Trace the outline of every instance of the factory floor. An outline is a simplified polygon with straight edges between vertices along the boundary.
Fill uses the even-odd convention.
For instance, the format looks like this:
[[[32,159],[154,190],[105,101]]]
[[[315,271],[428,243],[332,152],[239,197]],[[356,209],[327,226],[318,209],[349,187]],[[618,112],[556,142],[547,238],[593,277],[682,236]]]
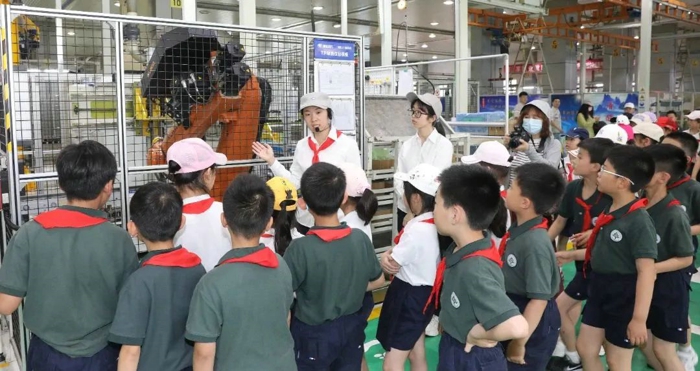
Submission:
[[[384,351],[375,338],[378,316],[382,305],[378,305],[373,312],[366,330],[365,353],[370,371],[381,371]],[[693,346],[696,351],[700,352],[700,272],[693,277],[692,289],[690,297],[690,312],[692,325],[693,339]],[[435,337],[426,339],[426,351],[429,371],[437,368],[439,337]],[[646,366],[646,362],[640,351],[636,351],[633,361],[633,371],[641,371],[652,370]],[[575,273],[575,269],[573,264],[564,266],[565,279],[568,283]],[[407,361],[406,370],[411,370]],[[695,370],[700,371],[700,365],[698,365]]]

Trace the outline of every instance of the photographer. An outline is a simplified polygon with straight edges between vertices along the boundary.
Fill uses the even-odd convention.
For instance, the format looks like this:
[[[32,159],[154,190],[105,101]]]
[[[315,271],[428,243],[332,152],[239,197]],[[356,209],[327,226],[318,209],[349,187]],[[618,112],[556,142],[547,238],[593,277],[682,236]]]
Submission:
[[[558,169],[561,165],[561,142],[554,138],[550,130],[550,119],[549,114],[551,111],[549,104],[541,100],[534,100],[523,107],[514,131],[505,137],[504,144],[513,152],[513,161],[511,162],[509,182],[512,182],[514,175],[514,170],[521,165],[531,162],[541,162],[546,163],[553,167]]]

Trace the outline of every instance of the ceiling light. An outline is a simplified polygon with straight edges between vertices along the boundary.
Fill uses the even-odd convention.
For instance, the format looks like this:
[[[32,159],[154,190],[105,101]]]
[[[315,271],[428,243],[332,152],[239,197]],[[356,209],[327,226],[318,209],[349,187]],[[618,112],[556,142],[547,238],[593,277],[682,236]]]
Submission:
[[[431,22],[430,24],[431,26],[435,26],[439,25],[439,22]]]
[[[340,28],[341,26],[341,24],[334,24],[333,27],[336,28]]]
[[[434,38],[437,36],[433,33],[432,32],[429,36],[429,38]]]
[[[67,34],[69,36],[74,36],[75,34],[75,32],[73,31],[68,31]]]
[[[119,7],[120,7],[121,3],[119,1],[115,1],[114,4],[114,6]]]
[[[421,48],[427,48],[428,46],[428,45],[424,43],[424,44],[421,45]]]
[[[582,25],[581,24],[580,29],[584,29],[585,27],[586,26]]]
[[[313,9],[315,11],[319,11],[324,9],[324,7],[322,6],[314,6]]]
[[[282,20],[279,18],[272,18],[271,21],[274,22],[278,22]]]
[[[503,14],[507,14],[507,10],[503,10]]]
[[[531,46],[531,50],[535,50],[537,48],[535,46]]]
[[[433,54],[432,59],[437,59],[438,58],[435,54],[434,56]]]
[[[400,0],[397,5],[397,8],[400,10],[404,10],[406,8],[407,4],[406,0]]]
[[[448,5],[453,5],[454,3],[455,2],[451,0],[447,0],[443,2],[443,4]]]
[[[407,53],[403,53],[403,56],[406,57],[407,57],[408,54]]]
[[[640,36],[636,35],[635,34],[634,39],[638,40],[640,38],[638,37]]]
[[[269,51],[265,51],[265,54],[271,54],[271,52]]]
[[[402,59],[401,62],[405,63],[407,60],[406,59]]]

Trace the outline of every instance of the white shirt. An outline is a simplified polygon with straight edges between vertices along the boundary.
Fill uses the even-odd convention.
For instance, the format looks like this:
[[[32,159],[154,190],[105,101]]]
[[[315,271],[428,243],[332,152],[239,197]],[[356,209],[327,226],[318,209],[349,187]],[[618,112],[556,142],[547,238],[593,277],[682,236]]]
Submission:
[[[561,117],[560,110],[557,108],[552,107],[550,111],[550,115],[552,122],[556,124],[560,129],[561,127]],[[557,131],[555,132],[560,133],[562,132],[552,126],[553,131]]]
[[[440,169],[444,169],[448,167],[452,164],[454,150],[452,143],[435,129],[434,129],[423,143],[417,133],[401,145],[398,159],[397,172],[407,173],[420,164],[426,163],[434,166]],[[398,209],[407,213],[406,207],[399,194],[401,187],[395,187],[398,198]]]
[[[184,227],[176,234],[174,242],[176,246],[181,245],[199,256],[202,264],[206,271],[212,270],[218,263],[221,257],[232,249],[230,236],[228,230],[222,226],[221,217],[223,210],[222,203],[216,201],[205,211],[198,214],[193,214],[183,213],[186,221]],[[202,195],[184,199],[182,204],[186,205],[212,198],[208,195]]]
[[[260,238],[260,243],[269,248],[276,253],[275,236],[275,229],[271,228],[264,233]],[[292,240],[300,238],[305,236],[297,232],[296,228],[292,228],[290,233]]]
[[[494,235],[492,231],[488,231],[491,233],[491,237],[494,242],[496,247],[500,249],[500,244],[502,239]],[[511,219],[511,215],[510,211],[507,211],[506,232],[510,227],[512,222]],[[502,184],[500,187],[501,195],[505,203],[505,188]]]
[[[513,118],[517,118],[520,116],[523,106],[526,105],[519,102],[514,106],[513,111]]]
[[[345,222],[349,227],[354,229],[358,229],[362,231],[369,237],[370,241],[372,241],[371,223],[366,225],[365,226],[364,221],[361,220],[356,211],[352,211],[341,219],[341,222]]]
[[[427,220],[433,218],[433,212],[428,212],[415,217],[407,223],[401,236],[399,243],[393,248],[391,256],[401,267],[396,277],[413,286],[433,286],[436,273],[440,257],[440,251],[437,230],[434,224],[425,222]]]
[[[573,165],[569,154],[567,154],[563,159],[565,175],[565,180],[567,183],[579,178],[581,177],[574,174]]]
[[[338,137],[336,128],[331,127],[327,138],[335,140],[333,144],[318,153],[319,161],[334,164],[338,164],[346,162],[355,164],[362,167],[362,162],[358,145],[353,136],[343,134]],[[309,137],[319,149],[320,146],[312,134],[298,141],[296,146],[292,164],[288,171],[278,160],[270,168],[274,175],[284,177],[291,181],[298,189],[300,186],[300,181],[303,174],[312,164],[314,154],[308,143]],[[307,211],[297,207],[296,218],[298,223],[307,227],[311,227],[315,224],[313,218]]]

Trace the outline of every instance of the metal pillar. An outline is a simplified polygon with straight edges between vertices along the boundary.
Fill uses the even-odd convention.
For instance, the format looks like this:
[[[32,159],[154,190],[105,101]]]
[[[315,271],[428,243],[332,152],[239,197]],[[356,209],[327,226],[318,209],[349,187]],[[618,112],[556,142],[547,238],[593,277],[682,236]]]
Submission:
[[[64,56],[63,47],[64,49],[63,26],[62,18],[55,18],[56,32],[56,45],[57,67],[57,71],[62,72],[63,68]],[[61,11],[62,7],[62,0],[55,0],[55,8]]]
[[[106,75],[110,75],[114,73],[114,64],[112,61],[114,46],[109,40],[112,40],[112,23],[108,22],[102,22],[102,73]],[[110,0],[102,0],[101,4],[102,14],[110,14],[112,1]],[[58,22],[60,18],[56,18],[56,22]]]
[[[649,109],[649,91],[650,85],[651,59],[651,53],[653,4],[653,0],[641,0],[641,17],[640,40],[640,47],[637,60],[637,78],[636,87],[639,94],[639,111],[642,112]]]
[[[197,22],[197,7],[196,0],[182,0],[182,20],[186,22]]]
[[[392,21],[392,7],[391,0],[378,0],[378,6],[380,19],[379,20],[380,24],[381,42],[381,66],[388,66],[392,65]]]
[[[256,0],[239,0],[239,26],[256,27],[256,19],[257,15],[256,10]],[[256,35],[252,33],[240,33],[240,43],[244,45],[246,49],[246,53],[249,55],[257,55],[257,42]],[[257,68],[257,60],[250,60],[246,63],[252,68]]]
[[[347,35],[348,33],[348,12],[347,1],[349,0],[340,0],[341,4],[341,34],[343,35]]]
[[[454,3],[455,9],[455,43],[456,59],[466,58],[470,58],[471,54],[469,38],[469,29],[468,22],[469,18],[468,7],[468,0],[459,0]],[[455,68],[455,92],[454,96],[455,102],[455,113],[463,113],[468,112],[469,104],[469,83],[471,68],[471,61],[461,61],[456,63]]]
[[[585,94],[586,90],[586,64],[585,66],[586,60],[586,44],[582,42],[580,44],[580,52],[581,50],[579,65],[579,94]]]

